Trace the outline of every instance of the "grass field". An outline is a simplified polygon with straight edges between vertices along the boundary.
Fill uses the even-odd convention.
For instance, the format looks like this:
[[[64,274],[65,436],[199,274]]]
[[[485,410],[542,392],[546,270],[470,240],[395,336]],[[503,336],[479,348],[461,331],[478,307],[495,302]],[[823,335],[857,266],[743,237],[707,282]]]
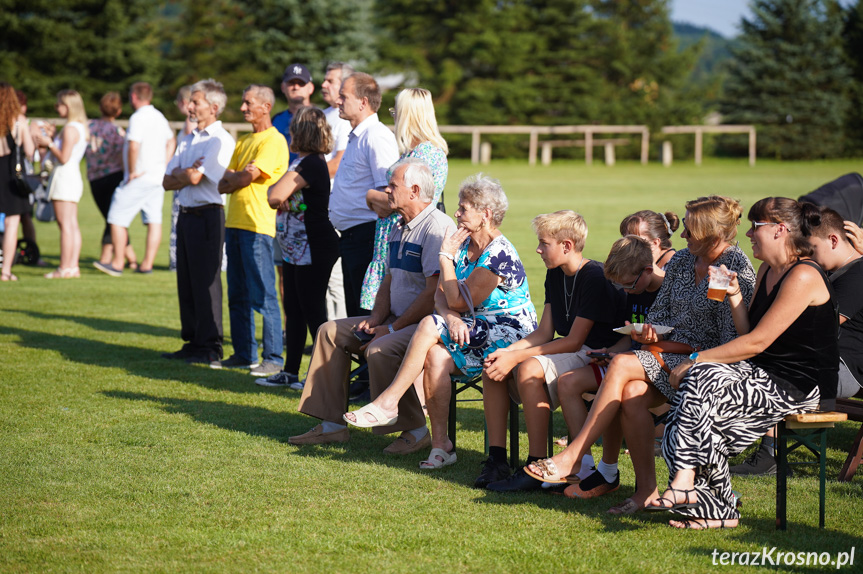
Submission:
[[[743,520],[736,530],[703,532],[673,531],[660,516],[610,517],[604,511],[634,491],[631,463],[621,456],[621,490],[596,500],[579,502],[540,493],[506,496],[471,489],[484,457],[481,403],[459,405],[459,463],[433,474],[416,468],[421,456],[391,457],[380,452],[390,439],[355,430],[348,445],[298,448],[287,444],[287,437],[307,431],[316,422],[296,412],[299,392],[258,388],[250,375],[164,361],[159,354],[180,347],[175,278],[167,270],[167,230],[154,275],[110,278],[92,268],[103,223],[89,196],[84,195],[80,217],[84,239],[81,280],[43,280],[44,269],[16,266],[19,283],[0,283],[0,572],[106,571],[425,572],[702,572],[714,569],[712,552],[756,552],[774,547],[783,552],[847,552],[856,547],[855,571],[863,558],[863,476],[845,484],[828,482],[827,531],[817,529],[817,471],[803,467],[789,481],[789,531],[774,531],[774,479],[735,479],[734,488],[743,494]],[[743,160],[712,161],[699,168],[681,163],[671,168],[622,163],[613,168],[560,162],[548,168],[528,168],[525,163],[496,162],[482,170],[502,180],[511,204],[502,230],[515,243],[526,265],[536,304],[542,301],[543,269],[529,224],[535,214],[571,207],[584,215],[590,227],[586,255],[603,261],[623,216],[641,209],[682,211],[685,200],[712,193],[734,196],[748,206],[768,194],[797,197],[842,174],[863,169],[863,162],[777,163],[762,161],[753,169]],[[843,424],[829,434],[828,476],[836,476],[859,425]],[[40,245],[48,262],[59,261],[57,225],[38,224]],[[446,200],[452,214],[459,182],[477,169],[466,162],[452,162]],[[134,245],[142,254],[144,233],[137,222],[132,230]],[[657,461],[660,485],[667,479],[663,462]],[[559,414],[555,419],[558,436],[566,433]],[[821,571],[830,567],[809,566],[796,571]],[[741,225],[741,246],[750,250]]]

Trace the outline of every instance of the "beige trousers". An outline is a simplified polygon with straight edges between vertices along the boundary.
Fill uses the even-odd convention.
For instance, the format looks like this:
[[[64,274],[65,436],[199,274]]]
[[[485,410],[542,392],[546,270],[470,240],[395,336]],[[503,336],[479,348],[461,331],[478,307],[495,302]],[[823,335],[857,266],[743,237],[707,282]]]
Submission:
[[[348,399],[348,376],[351,365],[350,353],[359,354],[362,344],[354,335],[358,325],[369,317],[352,317],[326,322],[319,328],[308,373],[299,406],[300,412],[322,420],[345,424],[342,416],[346,411]],[[394,333],[381,337],[364,351],[369,370],[370,394],[373,400],[391,384],[400,366],[408,345],[417,325],[411,325]],[[394,425],[374,428],[375,434],[388,434],[393,432],[410,430],[425,426],[426,420],[415,390],[412,385],[399,402],[398,422]],[[396,317],[390,317],[386,322],[393,322]]]

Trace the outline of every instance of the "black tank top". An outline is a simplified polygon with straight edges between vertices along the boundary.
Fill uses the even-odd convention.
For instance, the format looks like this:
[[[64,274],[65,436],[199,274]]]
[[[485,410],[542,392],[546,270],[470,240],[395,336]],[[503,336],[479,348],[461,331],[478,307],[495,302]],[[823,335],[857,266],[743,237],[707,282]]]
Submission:
[[[795,397],[802,398],[809,394],[815,386],[819,387],[822,401],[835,399],[837,391],[839,355],[838,342],[838,306],[834,292],[823,270],[813,262],[804,260],[796,263],[778,280],[771,293],[767,294],[766,281],[762,281],[749,309],[750,326],[753,330],[773,303],[788,272],[797,265],[805,264],[817,269],[830,293],[830,299],[822,305],[807,307],[799,317],[764,351],[749,361],[764,369],[778,385]]]

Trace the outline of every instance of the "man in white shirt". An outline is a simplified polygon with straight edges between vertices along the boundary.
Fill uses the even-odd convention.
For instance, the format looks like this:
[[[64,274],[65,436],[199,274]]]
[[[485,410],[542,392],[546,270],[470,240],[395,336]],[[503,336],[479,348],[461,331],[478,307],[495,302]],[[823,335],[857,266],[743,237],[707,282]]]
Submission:
[[[321,85],[321,92],[324,100],[329,106],[323,111],[332,132],[334,144],[333,150],[325,156],[328,166],[332,187],[334,178],[347,146],[351,126],[349,122],[340,117],[338,106],[339,91],[344,80],[354,72],[353,67],[343,62],[332,62],[326,68],[324,81]],[[327,289],[327,312],[329,321],[347,317],[342,270],[341,269],[341,258],[333,267]]]
[[[124,181],[116,190],[109,211],[107,220],[110,225],[114,256],[111,264],[93,262],[96,268],[112,276],[120,276],[123,270],[125,249],[128,236],[128,228],[136,215],[141,211],[143,223],[148,226],[145,255],[136,272],[150,274],[161,239],[162,210],[164,199],[162,184],[166,166],[176,147],[176,139],[165,117],[151,105],[152,89],[147,82],[137,82],[131,86],[130,101],[135,111],[130,118],[123,151],[124,167]]]
[[[235,141],[218,120],[226,104],[227,99],[222,83],[209,79],[193,84],[188,105],[189,117],[197,122],[192,132],[182,138],[175,154],[169,163],[162,184],[165,190],[178,190],[179,210],[177,225],[177,283],[181,325],[181,337],[186,342],[178,352],[162,354],[167,359],[181,359],[187,362],[208,364],[221,359],[223,335],[221,266],[225,232],[224,196],[218,192],[218,184],[230,162],[234,151]]]
[[[387,169],[398,160],[398,147],[393,132],[378,120],[377,112],[381,103],[380,87],[371,75],[355,72],[343,82],[339,94],[339,107],[340,117],[348,121],[352,128],[347,146],[334,180],[330,203],[330,220],[340,233],[340,248],[347,316],[363,315],[360,305],[360,297],[364,276],[373,256],[376,215],[368,206],[366,197],[370,193],[385,197],[383,191],[387,185]]]

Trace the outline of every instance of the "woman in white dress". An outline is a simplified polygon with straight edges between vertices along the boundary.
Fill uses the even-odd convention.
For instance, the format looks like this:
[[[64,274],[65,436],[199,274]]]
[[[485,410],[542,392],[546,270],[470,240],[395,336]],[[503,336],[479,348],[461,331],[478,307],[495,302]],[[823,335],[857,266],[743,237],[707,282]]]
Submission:
[[[88,122],[82,98],[79,93],[73,90],[64,90],[58,93],[56,108],[59,116],[68,120],[59,135],[52,140],[49,135],[37,135],[37,142],[40,148],[45,148],[53,156],[55,166],[49,181],[49,197],[52,201],[60,230],[60,264],[58,269],[45,275],[46,279],[80,277],[78,264],[82,242],[77,216],[78,210],[78,203],[83,193],[83,182],[80,165],[88,144],[89,135],[87,126]]]

